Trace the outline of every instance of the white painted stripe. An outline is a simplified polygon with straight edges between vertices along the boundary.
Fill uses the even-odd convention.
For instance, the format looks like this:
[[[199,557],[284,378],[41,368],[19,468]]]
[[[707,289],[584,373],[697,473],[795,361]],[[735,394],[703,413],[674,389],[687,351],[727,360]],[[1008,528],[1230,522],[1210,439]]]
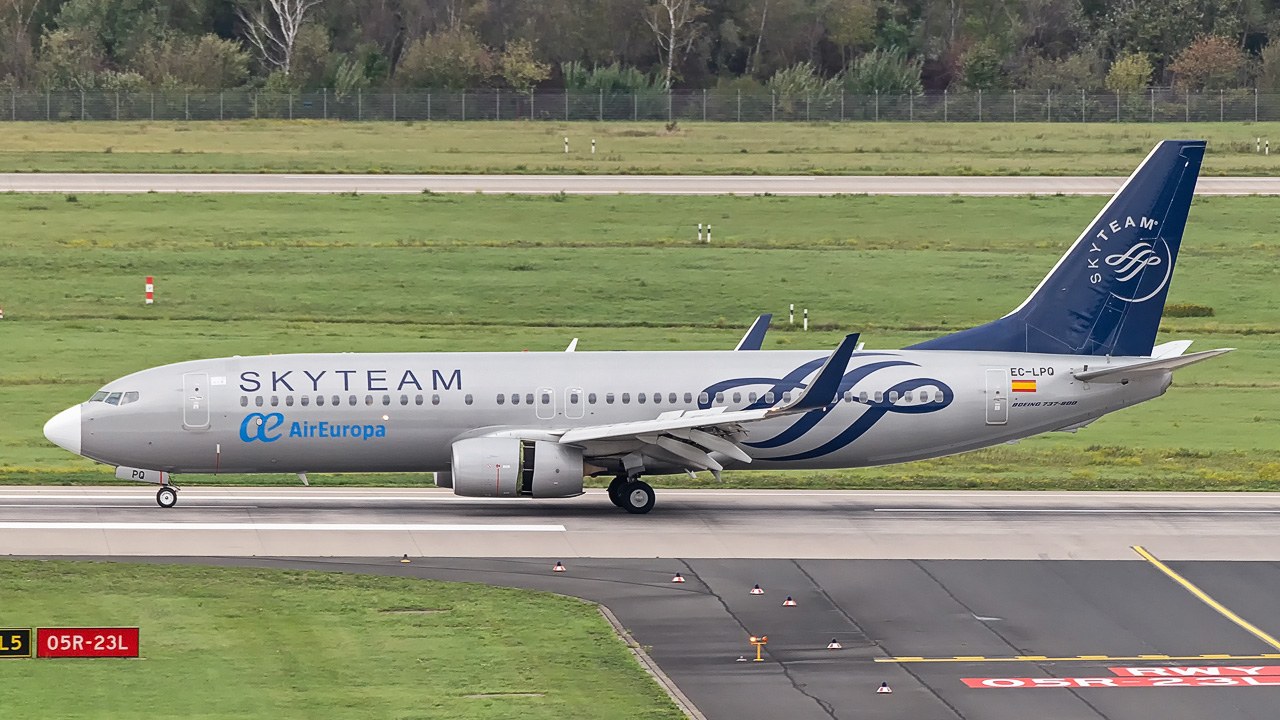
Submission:
[[[351,524],[267,523],[205,523],[159,522],[0,522],[0,529],[7,530],[178,530],[217,531],[240,530],[263,531],[345,532],[353,531],[364,532],[565,532],[565,526],[550,524],[541,525],[419,524]]]
[[[898,513],[955,514],[959,513],[980,514],[996,513],[1011,514],[1035,513],[1044,514],[1217,514],[1280,514],[1280,508],[1274,509],[1197,509],[1175,508],[1164,509],[1156,508],[1131,509],[1113,508],[989,508],[875,508],[874,512]]]

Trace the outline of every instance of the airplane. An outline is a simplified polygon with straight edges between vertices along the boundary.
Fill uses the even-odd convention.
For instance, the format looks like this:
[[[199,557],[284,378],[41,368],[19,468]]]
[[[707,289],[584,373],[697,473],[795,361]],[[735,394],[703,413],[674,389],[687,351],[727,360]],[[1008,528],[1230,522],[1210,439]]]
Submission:
[[[854,333],[831,352],[760,350],[768,319],[763,315],[733,351],[595,352],[550,352],[285,354],[196,360],[147,369],[110,382],[86,401],[57,414],[43,428],[48,440],[72,452],[115,467],[118,478],[158,484],[157,504],[168,509],[177,503],[177,473],[295,473],[306,484],[308,473],[434,472],[436,484],[464,497],[559,498],[582,495],[585,477],[610,476],[608,498],[628,513],[645,514],[655,506],[654,490],[642,477],[732,469],[831,469],[899,463],[961,453],[1053,431],[1074,431],[1111,412],[1159,397],[1171,386],[1173,370],[1223,354],[1230,348],[1186,354],[1189,340],[1154,345],[1205,148],[1204,141],[1162,141],[1155,147],[1022,304],[998,320],[897,350],[863,349]]]

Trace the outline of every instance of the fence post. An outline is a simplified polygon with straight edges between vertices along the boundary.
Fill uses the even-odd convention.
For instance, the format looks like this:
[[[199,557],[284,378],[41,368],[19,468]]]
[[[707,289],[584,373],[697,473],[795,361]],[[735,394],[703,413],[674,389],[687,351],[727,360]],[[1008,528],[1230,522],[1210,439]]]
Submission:
[[[842,87],[841,91],[840,102],[840,120],[842,123],[845,119],[845,91]]]
[[[358,88],[357,92],[358,106],[358,122],[362,120],[362,89]]]
[[[393,119],[392,117],[393,123],[397,118],[397,93],[393,92],[392,101],[393,99]]]
[[[982,90],[978,89],[977,103],[978,115],[978,120],[981,124],[982,120]]]
[[[564,103],[565,121],[567,122],[569,119],[569,93],[570,91],[566,88],[564,96]]]
[[[1017,92],[1015,88],[1013,91],[1013,122],[1017,123]]]
[[[11,91],[11,121],[16,122],[16,90]]]
[[[603,123],[603,88],[599,89],[598,110],[598,121]]]
[[[741,89],[738,89],[737,94],[737,122],[741,122]],[[1256,89],[1255,91],[1255,99],[1256,97]],[[1256,101],[1255,103],[1255,109],[1256,107]],[[1256,115],[1256,109],[1255,111],[1255,117]]]
[[[668,87],[668,123],[671,123],[673,121],[672,100],[672,90]]]
[[[500,93],[501,91],[500,88],[495,89],[495,120],[500,120]]]
[[[909,122],[914,122],[914,89],[909,94]]]
[[[254,118],[257,119],[259,118],[258,105],[258,101],[259,95],[255,92],[253,96],[253,106]]]
[[[1051,109],[1052,109],[1051,102],[1052,97],[1051,93],[1051,89],[1046,91],[1046,104],[1047,122],[1052,122],[1052,118]]]
[[[288,95],[289,105],[289,120],[293,120],[293,102],[292,91],[290,91]]]
[[[1185,95],[1184,118],[1184,122],[1189,122],[1189,98],[1190,94],[1188,89]]]
[[[1255,92],[1254,115],[1254,121],[1257,122],[1258,120],[1258,91],[1255,85]]]
[[[1154,123],[1154,88],[1150,88],[1150,122]]]
[[[46,121],[50,121],[50,106],[51,104],[50,99],[51,91],[46,91]]]
[[[771,89],[771,122],[776,122],[776,92]]]
[[[116,121],[120,121],[120,112],[119,93],[118,89],[115,93],[115,117]]]
[[[704,124],[707,120],[707,89],[703,87],[703,104],[702,111],[703,119]]]
[[[82,89],[81,93],[81,121],[84,121],[86,117],[85,104],[85,93]]]
[[[536,119],[535,106],[536,108],[535,99],[536,89],[530,89],[530,96],[529,119],[532,120]]]
[[[189,94],[190,93],[184,93],[184,112],[185,118],[188,122],[190,119]]]
[[[806,98],[806,122],[810,122],[810,109],[811,97],[807,95]]]
[[[321,119],[327,120],[327,87],[322,89],[323,93],[322,106],[322,110],[323,118]]]
[[[466,107],[465,103],[466,95],[465,89],[461,94],[461,120],[464,121],[466,120]]]
[[[219,98],[219,119],[220,121],[224,120],[224,99],[225,93],[220,91]]]
[[[633,122],[638,120],[638,93],[634,92],[632,93],[633,99]]]
[[[1224,91],[1220,88],[1220,117],[1219,121],[1222,122],[1224,115]]]
[[[875,91],[875,121],[878,122],[879,118],[879,112],[878,91],[878,87]]]
[[[1121,122],[1121,118],[1120,99],[1118,91],[1116,94],[1116,122],[1119,123]]]
[[[427,94],[428,114],[428,121],[432,121],[432,95],[430,92]]]
[[[947,89],[944,89],[944,122],[948,122],[949,120],[948,116],[949,112],[948,103],[948,93]]]
[[[1082,89],[1081,92],[1082,103],[1081,108],[1082,114],[1082,118],[1081,122],[1084,123],[1086,122],[1086,99],[1085,90]]]

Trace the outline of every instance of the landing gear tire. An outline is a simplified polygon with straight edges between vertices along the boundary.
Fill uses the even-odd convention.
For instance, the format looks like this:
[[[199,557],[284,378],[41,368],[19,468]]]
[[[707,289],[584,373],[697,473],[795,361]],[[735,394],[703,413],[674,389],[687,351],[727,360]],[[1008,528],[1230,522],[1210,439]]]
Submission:
[[[163,508],[171,508],[175,506],[177,501],[177,492],[174,488],[166,486],[159,489],[157,493],[156,498],[158,505]]]
[[[646,514],[652,509],[655,503],[655,494],[652,488],[645,482],[637,480],[626,484],[619,493],[622,508],[633,514]]]
[[[617,507],[622,508],[623,504],[622,495],[623,489],[627,484],[626,478],[618,477],[613,480],[608,487],[608,496],[611,502]]]

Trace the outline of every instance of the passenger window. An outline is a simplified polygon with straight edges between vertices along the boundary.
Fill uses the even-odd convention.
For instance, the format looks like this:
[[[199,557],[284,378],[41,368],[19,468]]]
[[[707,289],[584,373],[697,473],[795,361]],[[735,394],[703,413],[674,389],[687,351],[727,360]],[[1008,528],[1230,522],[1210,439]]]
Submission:
[[[614,393],[607,393],[605,397],[606,404],[614,404],[615,398]]]
[[[710,399],[708,393],[704,391],[699,394],[698,399],[699,404],[705,405],[710,403]]]
[[[304,396],[300,396],[300,401],[301,405],[305,407],[309,405],[309,396],[302,395]]]
[[[890,391],[888,397],[889,403],[896,403],[899,397],[897,391]]]
[[[325,400],[324,396],[318,395],[316,397],[316,406],[322,406],[325,404]]]
[[[400,400],[400,404],[403,406],[407,406],[409,402],[409,398],[406,394],[402,394]]]
[[[741,402],[741,397],[742,397],[740,392],[734,392],[732,398],[733,396],[733,402],[736,404]]]
[[[668,393],[668,402],[674,405],[677,401],[677,393]]]
[[[688,404],[692,404],[693,400],[693,394],[687,391],[684,395],[684,403]]]
[[[262,396],[255,396],[255,406],[262,407],[264,403]],[[112,402],[110,398],[108,398],[108,402]]]
[[[357,403],[357,396],[353,395],[349,395],[349,405],[354,407]],[[370,405],[371,403],[371,397],[370,399]]]
[[[597,395],[594,393],[588,393],[587,400],[588,404],[597,404]]]
[[[662,401],[662,393],[653,393],[653,402],[656,404],[660,404]]]
[[[783,391],[782,398],[783,402],[791,402],[791,395],[790,391]]]
[[[432,399],[432,405],[434,405],[438,406],[440,403],[440,396],[437,394],[433,394]]]
[[[466,405],[473,405],[473,397],[470,393],[464,396],[464,401]]]
[[[424,401],[424,397],[420,394],[415,396],[415,404],[419,406],[423,405]]]
[[[279,404],[279,400],[278,396],[273,395],[270,399],[270,405],[273,407],[277,407]]]
[[[120,404],[122,405],[131,403],[136,402],[139,398],[139,392],[135,391],[124,392],[124,394]]]
[[[534,397],[533,393],[525,393],[525,403],[529,405],[534,405]]]
[[[551,397],[550,393],[545,393],[545,392],[541,394],[541,404],[546,405],[551,404]]]
[[[247,407],[248,403],[248,399],[247,396],[241,396],[240,401],[240,405],[243,407]]]
[[[107,404],[114,405],[118,405],[121,397],[123,393],[117,392],[109,394],[105,401]],[[261,398],[259,398],[259,406],[261,403]]]
[[[511,396],[511,404],[516,405],[520,405],[520,395],[517,393],[513,393]]]
[[[854,394],[851,390],[846,392],[844,395],[844,401],[848,403],[853,401],[854,397]]]
[[[382,405],[387,406],[391,404],[391,396],[384,394],[382,398]]]
[[[570,394],[570,403],[575,405],[580,402],[580,395],[576,392]]]
[[[285,397],[285,402],[286,406],[290,406],[290,407],[294,405],[294,399],[291,395]]]
[[[723,392],[717,392],[715,396],[715,401],[717,404],[721,404],[725,402],[725,397]]]
[[[775,394],[771,391],[767,391],[764,396],[765,402],[771,405],[775,402]]]
[[[944,400],[944,396],[943,391],[939,390],[935,391],[934,398],[934,402],[938,403],[942,403]]]
[[[862,391],[859,395],[859,398],[862,403],[867,403],[869,398],[868,399],[868,394],[866,391]]]
[[[753,403],[757,401],[758,397],[757,392],[750,392],[748,395],[749,402]]]
[[[340,405],[341,401],[340,396],[336,395],[331,397],[331,404],[336,407]]]
[[[372,395],[366,395],[365,402],[366,406],[371,406],[375,403]]]
[[[100,402],[104,401],[108,394],[105,390],[97,392],[91,397],[90,402]]]
[[[640,404],[644,404],[646,401],[646,397],[645,393],[637,393],[637,402]]]
[[[623,404],[629,404],[630,400],[630,393],[621,393],[621,400]]]
[[[500,406],[504,404],[505,400],[505,394],[499,393],[496,398],[496,403]]]

